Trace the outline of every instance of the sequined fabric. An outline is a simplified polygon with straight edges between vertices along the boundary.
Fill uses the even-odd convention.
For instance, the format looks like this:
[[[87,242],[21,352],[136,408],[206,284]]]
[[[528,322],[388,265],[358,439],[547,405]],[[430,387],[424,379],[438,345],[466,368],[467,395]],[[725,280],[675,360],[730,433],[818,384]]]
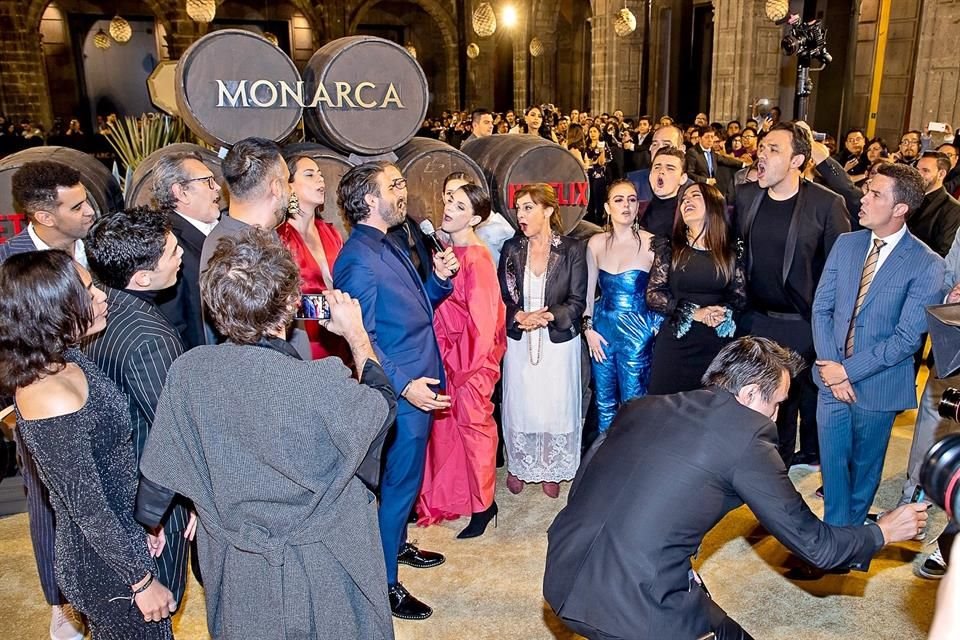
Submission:
[[[25,420],[17,413],[17,424],[21,438],[34,457],[42,480],[49,490],[56,518],[56,572],[58,584],[70,603],[87,616],[93,640],[165,640],[173,637],[169,620],[158,623],[146,623],[137,607],[130,602],[131,586],[156,569],[147,549],[144,529],[134,520],[133,509],[139,475],[133,451],[131,425],[125,397],[78,349],[69,349],[65,359],[80,366],[88,382],[87,404],[74,413],[41,420]]]

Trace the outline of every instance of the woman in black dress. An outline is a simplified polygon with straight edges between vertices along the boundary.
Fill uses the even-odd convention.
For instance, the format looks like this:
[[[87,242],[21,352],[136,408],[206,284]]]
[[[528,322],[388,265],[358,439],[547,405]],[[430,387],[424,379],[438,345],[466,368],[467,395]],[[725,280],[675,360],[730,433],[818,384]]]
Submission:
[[[81,338],[102,331],[106,325],[106,295],[93,285],[90,275],[64,252],[54,250],[13,255],[0,268],[0,325],[6,328],[0,337],[0,393],[15,393],[18,435],[32,455],[49,493],[56,518],[55,572],[60,589],[75,608],[87,616],[93,640],[172,640],[169,616],[177,606],[171,592],[155,578],[156,568],[153,558],[162,548],[162,538],[149,537],[132,513],[139,480],[131,437],[132,431],[126,397],[76,346]]]
[[[607,166],[609,158],[606,151],[606,144],[603,140],[600,128],[596,125],[591,125],[588,130],[588,135],[584,158],[589,180],[590,190],[588,209],[586,217],[589,221],[602,226],[604,223],[605,213],[603,206],[606,200],[607,182]]]
[[[735,317],[746,305],[744,271],[731,241],[725,215],[725,202],[719,190],[708,184],[692,184],[681,192],[671,239],[653,238],[654,260],[646,292],[648,308],[668,318],[655,340],[648,394],[668,394],[700,388],[702,375],[722,347],[733,338],[736,329]]]

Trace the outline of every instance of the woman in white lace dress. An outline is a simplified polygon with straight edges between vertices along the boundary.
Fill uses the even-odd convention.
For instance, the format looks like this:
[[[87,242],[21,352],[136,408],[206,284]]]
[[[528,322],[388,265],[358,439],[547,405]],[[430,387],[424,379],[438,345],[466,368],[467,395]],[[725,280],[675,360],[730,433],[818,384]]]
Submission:
[[[553,188],[545,184],[534,184],[521,189],[516,193],[517,219],[521,234],[504,243],[498,272],[502,296],[507,308],[506,316],[508,343],[504,364],[502,418],[508,469],[507,487],[514,494],[521,492],[525,483],[543,483],[543,493],[555,499],[559,494],[559,482],[573,479],[580,461],[581,413],[581,357],[580,324],[585,305],[587,276],[584,243],[562,235],[557,197]]]

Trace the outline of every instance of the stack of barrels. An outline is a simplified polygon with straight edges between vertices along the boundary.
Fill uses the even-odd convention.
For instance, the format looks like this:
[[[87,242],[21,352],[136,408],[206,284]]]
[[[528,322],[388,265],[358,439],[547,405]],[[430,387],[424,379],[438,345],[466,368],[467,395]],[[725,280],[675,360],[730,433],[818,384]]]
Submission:
[[[126,186],[126,206],[150,203],[153,169],[162,156],[190,150],[199,153],[223,186],[220,162],[229,147],[245,137],[257,136],[285,143],[295,136],[301,120],[317,142],[291,142],[286,148],[310,155],[319,165],[327,184],[326,218],[345,231],[336,206],[336,186],[349,168],[368,161],[385,159],[394,162],[408,181],[408,212],[417,222],[428,218],[437,226],[442,218],[442,186],[446,175],[461,171],[491,192],[493,207],[515,224],[514,192],[526,183],[551,182],[558,191],[565,231],[570,232],[585,214],[588,184],[582,165],[559,145],[535,136],[497,136],[469,141],[461,151],[437,140],[414,137],[427,113],[429,94],[425,76],[417,61],[402,46],[377,37],[353,36],[330,41],[312,56],[302,75],[287,55],[257,34],[235,28],[213,32],[196,41],[179,61],[176,74],[176,98],[180,115],[196,137],[220,153],[193,144],[177,143],[159,150],[142,160]],[[0,214],[15,211],[10,201],[9,171],[27,161],[43,158],[60,159],[81,170],[97,212],[119,207],[119,185],[95,159],[79,152],[56,147],[40,147],[15,154],[0,162]]]

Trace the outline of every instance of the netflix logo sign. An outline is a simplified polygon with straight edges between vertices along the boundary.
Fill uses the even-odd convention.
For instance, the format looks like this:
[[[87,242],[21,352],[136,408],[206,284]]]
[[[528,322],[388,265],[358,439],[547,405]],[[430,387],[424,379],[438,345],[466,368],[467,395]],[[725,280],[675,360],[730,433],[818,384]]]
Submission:
[[[581,206],[586,207],[588,204],[588,182],[582,181],[580,182],[546,182],[554,189],[557,194],[560,206],[572,206],[576,207]],[[509,206],[512,210],[516,208],[516,192],[528,184],[522,183],[512,183],[508,185],[508,198]]]

